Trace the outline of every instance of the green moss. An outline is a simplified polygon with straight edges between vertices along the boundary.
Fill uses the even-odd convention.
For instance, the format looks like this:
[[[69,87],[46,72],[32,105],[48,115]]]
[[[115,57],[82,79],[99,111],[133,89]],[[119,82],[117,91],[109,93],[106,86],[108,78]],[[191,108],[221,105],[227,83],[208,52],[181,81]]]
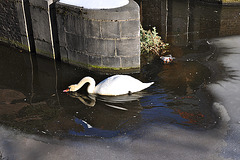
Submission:
[[[81,67],[91,70],[95,71],[106,72],[110,73],[115,72],[138,72],[140,68],[141,67],[124,67],[118,68],[112,67],[102,66],[94,65],[86,64],[79,62],[67,59],[68,58],[63,58],[62,56],[62,61],[67,62],[70,64],[71,64]]]
[[[36,53],[39,54],[44,55],[42,56],[46,56],[52,58],[53,58],[53,53],[51,52],[47,52],[40,49],[36,49]]]
[[[21,43],[20,42],[8,39],[5,37],[0,37],[0,41],[4,43],[12,45],[18,48],[19,48],[29,51],[29,47],[28,46]]]
[[[240,3],[240,0],[222,0],[222,3]]]

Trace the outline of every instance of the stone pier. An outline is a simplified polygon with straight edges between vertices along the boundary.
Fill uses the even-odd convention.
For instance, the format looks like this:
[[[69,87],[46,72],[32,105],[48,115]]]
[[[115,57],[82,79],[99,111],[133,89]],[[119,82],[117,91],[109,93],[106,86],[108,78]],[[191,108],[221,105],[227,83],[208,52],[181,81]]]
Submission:
[[[100,10],[85,9],[60,3],[56,3],[56,7],[57,21],[59,40],[61,57],[62,61],[79,66],[83,66],[92,69],[112,69],[114,70],[139,68],[140,62],[140,20],[139,7],[134,1],[130,0],[130,3],[126,6],[114,9]]]

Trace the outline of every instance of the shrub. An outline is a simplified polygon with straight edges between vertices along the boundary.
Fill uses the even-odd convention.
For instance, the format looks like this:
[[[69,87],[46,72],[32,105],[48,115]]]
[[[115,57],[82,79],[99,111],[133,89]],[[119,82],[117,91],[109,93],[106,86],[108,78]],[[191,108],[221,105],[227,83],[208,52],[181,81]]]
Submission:
[[[157,55],[160,56],[167,52],[169,47],[169,45],[168,43],[164,43],[161,39],[161,38],[158,34],[156,30],[156,27],[153,27],[152,31],[150,30],[147,31],[143,29],[142,25],[141,27],[140,30],[141,52],[142,54],[147,53],[152,53]]]

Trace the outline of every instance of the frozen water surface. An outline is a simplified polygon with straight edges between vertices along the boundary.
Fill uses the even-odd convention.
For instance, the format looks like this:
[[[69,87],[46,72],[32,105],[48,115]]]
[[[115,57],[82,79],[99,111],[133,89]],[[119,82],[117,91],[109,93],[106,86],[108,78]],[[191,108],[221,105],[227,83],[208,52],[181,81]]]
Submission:
[[[234,37],[229,37],[218,39],[213,41],[221,55],[218,60],[219,62],[223,64],[226,69],[227,77],[223,80],[219,81],[215,84],[209,85],[209,87],[213,94],[217,97],[217,101],[222,105],[223,105],[226,110],[225,116],[222,117],[222,119],[228,119],[229,122],[228,125],[229,128],[228,133],[225,138],[227,145],[223,150],[223,154],[225,158],[239,159],[240,155],[240,147],[239,149],[240,141],[240,95],[240,62],[240,36],[232,36]],[[225,118],[228,114],[230,118]]]

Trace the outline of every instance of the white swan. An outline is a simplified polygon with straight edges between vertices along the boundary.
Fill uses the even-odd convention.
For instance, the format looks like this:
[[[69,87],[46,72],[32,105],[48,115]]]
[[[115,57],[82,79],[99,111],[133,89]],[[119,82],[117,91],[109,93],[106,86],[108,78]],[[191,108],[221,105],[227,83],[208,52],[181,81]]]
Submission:
[[[96,94],[103,95],[114,96],[127,94],[137,92],[147,88],[155,82],[145,83],[143,83],[140,81],[130,76],[126,75],[114,75],[102,81],[96,86],[95,85],[96,83],[94,79],[90,77],[86,77],[81,80],[78,84],[74,84],[69,86],[68,89],[67,89],[62,92],[74,92],[80,89],[85,83],[89,83],[89,85],[87,89],[87,92],[91,94]]]

